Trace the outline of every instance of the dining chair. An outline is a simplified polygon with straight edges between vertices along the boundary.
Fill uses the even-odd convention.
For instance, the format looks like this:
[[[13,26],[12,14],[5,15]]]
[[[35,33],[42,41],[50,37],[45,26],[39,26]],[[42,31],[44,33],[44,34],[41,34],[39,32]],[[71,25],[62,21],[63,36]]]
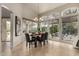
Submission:
[[[41,34],[40,43],[42,47],[42,41],[44,45],[45,37],[45,33],[43,33]]]
[[[44,45],[46,41],[48,44],[48,32],[45,32],[45,39],[44,37],[45,41],[44,39]]]
[[[30,45],[33,43],[31,42],[35,42],[33,38],[31,41],[30,36],[28,33],[25,34],[26,38],[26,47],[27,47],[29,43],[29,47],[30,49]]]

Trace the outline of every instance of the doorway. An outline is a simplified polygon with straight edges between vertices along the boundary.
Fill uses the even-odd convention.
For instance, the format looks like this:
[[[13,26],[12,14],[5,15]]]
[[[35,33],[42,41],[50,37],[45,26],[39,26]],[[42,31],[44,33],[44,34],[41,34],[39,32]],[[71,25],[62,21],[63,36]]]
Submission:
[[[13,47],[13,32],[12,19],[12,15],[13,13],[9,10],[6,8],[2,6],[1,9],[1,41],[2,47],[7,45],[8,46],[11,48]]]

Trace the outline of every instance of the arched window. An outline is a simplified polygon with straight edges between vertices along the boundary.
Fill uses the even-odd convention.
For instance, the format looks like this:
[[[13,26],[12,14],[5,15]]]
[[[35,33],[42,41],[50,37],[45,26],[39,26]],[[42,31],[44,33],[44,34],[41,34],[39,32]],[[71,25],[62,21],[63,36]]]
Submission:
[[[75,7],[70,7],[72,8],[68,8],[61,12],[61,16],[65,16],[66,15],[79,13],[79,8]]]

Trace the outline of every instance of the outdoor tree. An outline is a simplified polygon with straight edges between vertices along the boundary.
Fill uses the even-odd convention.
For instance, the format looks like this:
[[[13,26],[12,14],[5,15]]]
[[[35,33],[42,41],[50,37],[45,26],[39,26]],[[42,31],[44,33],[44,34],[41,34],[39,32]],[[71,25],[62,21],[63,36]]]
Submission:
[[[52,23],[52,26],[50,28],[50,32],[53,37],[54,35],[52,34],[55,34],[56,35],[58,31],[57,25],[53,25]]]

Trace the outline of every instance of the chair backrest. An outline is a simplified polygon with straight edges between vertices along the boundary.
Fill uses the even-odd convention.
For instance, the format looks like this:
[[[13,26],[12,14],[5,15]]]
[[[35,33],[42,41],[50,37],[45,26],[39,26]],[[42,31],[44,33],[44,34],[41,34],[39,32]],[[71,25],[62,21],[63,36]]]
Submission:
[[[26,38],[26,41],[29,42],[30,41],[30,37],[28,33],[25,34]]]
[[[48,32],[45,32],[45,40],[49,39],[48,38]]]
[[[41,36],[41,40],[45,40],[45,33],[42,33]]]

